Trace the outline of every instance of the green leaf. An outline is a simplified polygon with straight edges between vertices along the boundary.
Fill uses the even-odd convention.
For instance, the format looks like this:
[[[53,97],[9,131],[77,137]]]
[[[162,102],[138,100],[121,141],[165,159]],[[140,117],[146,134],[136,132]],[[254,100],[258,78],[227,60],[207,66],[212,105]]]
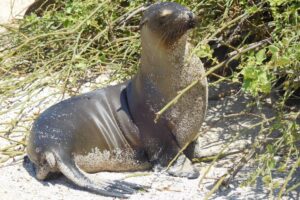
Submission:
[[[271,84],[272,76],[269,75],[269,73],[268,69],[264,66],[255,67],[253,66],[245,66],[241,72],[241,73],[244,77],[244,79],[242,87],[244,90],[250,92],[252,95],[257,96],[259,92],[266,93],[266,94],[270,93],[272,85]]]
[[[271,177],[268,175],[267,175],[262,178],[263,182],[267,185],[271,182]]]
[[[282,66],[288,65],[290,63],[290,59],[289,58],[284,56],[285,57],[281,57],[277,58],[276,63],[277,65]]]
[[[280,188],[281,185],[279,181],[274,181],[272,183],[273,185],[273,189],[277,189]]]
[[[274,54],[280,51],[280,50],[277,46],[273,45],[269,45],[271,46],[268,46],[268,49],[272,52],[270,53]]]
[[[267,0],[269,1],[271,6],[279,6],[286,3],[286,0]]]
[[[265,49],[262,49],[256,53],[256,62],[258,65],[262,64],[262,63],[266,58]]]
[[[280,167],[278,167],[277,171],[280,172],[286,172],[287,167],[286,164],[281,164]]]
[[[207,57],[208,58],[212,58],[212,54],[213,52],[208,44],[200,46],[200,49],[197,49],[196,54],[198,57],[203,58]]]
[[[65,9],[66,13],[71,14],[72,12],[72,8],[70,7],[68,7]]]
[[[75,68],[80,69],[84,69],[88,66],[84,63],[77,63],[75,66]]]
[[[275,168],[276,164],[275,160],[272,158],[271,157],[268,161],[268,166],[271,170]]]
[[[266,148],[269,153],[271,153],[275,150],[274,149],[273,145],[269,144],[268,144]]]

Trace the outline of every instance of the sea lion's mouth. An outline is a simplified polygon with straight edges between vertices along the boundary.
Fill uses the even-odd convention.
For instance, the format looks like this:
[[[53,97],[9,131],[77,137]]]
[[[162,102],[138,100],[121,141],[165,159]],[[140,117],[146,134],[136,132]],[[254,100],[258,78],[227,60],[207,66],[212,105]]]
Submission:
[[[194,21],[189,21],[188,24],[188,28],[191,29],[196,27],[196,22]]]
[[[192,12],[188,12],[187,14],[189,18],[188,21],[188,29],[190,29],[195,28],[198,20],[197,21],[197,16],[196,18]]]
[[[194,16],[195,15],[191,12],[188,12],[187,15],[189,16],[188,25],[188,29],[190,29],[195,28],[198,22],[198,17]]]
[[[162,38],[164,38],[167,44],[169,45],[174,43],[182,37],[187,31],[196,27],[198,23],[198,18],[194,16],[195,15],[191,12],[189,12],[187,13],[188,17],[189,18],[187,18],[175,25],[172,25],[174,28],[171,27],[165,31]]]

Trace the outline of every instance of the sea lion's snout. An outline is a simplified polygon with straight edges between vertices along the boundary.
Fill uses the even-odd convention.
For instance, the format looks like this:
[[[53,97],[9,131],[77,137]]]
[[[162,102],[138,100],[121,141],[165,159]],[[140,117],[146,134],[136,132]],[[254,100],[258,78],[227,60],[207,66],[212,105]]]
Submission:
[[[190,11],[187,12],[188,18],[188,28],[191,28],[189,29],[194,28],[195,28],[196,24],[197,24],[197,20],[194,14]]]

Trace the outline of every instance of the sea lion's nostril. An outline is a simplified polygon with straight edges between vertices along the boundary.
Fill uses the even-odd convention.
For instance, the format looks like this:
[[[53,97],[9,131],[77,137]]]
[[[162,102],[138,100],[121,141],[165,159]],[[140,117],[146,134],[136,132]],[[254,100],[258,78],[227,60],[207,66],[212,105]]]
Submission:
[[[192,12],[188,11],[187,14],[189,18],[189,20],[193,20],[194,16]]]
[[[190,28],[194,28],[196,24],[196,21],[194,15],[191,11],[188,11],[187,14],[189,19],[188,20],[188,27]]]

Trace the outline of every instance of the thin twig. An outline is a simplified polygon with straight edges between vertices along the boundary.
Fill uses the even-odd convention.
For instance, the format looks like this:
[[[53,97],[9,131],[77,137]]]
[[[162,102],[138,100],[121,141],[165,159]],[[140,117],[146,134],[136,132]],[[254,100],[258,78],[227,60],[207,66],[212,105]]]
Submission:
[[[0,137],[6,140],[16,143],[20,144],[25,146],[26,144],[24,142],[15,140],[8,137],[7,137],[0,135]]]
[[[292,176],[295,172],[297,168],[298,166],[299,168],[300,162],[300,158],[299,156],[297,160],[294,164],[291,170],[288,175],[288,176],[285,181],[280,190],[278,196],[279,199],[281,199],[283,194],[285,193],[288,182],[291,180]]]
[[[147,5],[143,5],[139,7],[138,7],[134,10],[129,13],[126,18],[119,20],[118,24],[122,24],[122,26],[125,26],[127,21],[137,14],[146,10],[148,7]]]

